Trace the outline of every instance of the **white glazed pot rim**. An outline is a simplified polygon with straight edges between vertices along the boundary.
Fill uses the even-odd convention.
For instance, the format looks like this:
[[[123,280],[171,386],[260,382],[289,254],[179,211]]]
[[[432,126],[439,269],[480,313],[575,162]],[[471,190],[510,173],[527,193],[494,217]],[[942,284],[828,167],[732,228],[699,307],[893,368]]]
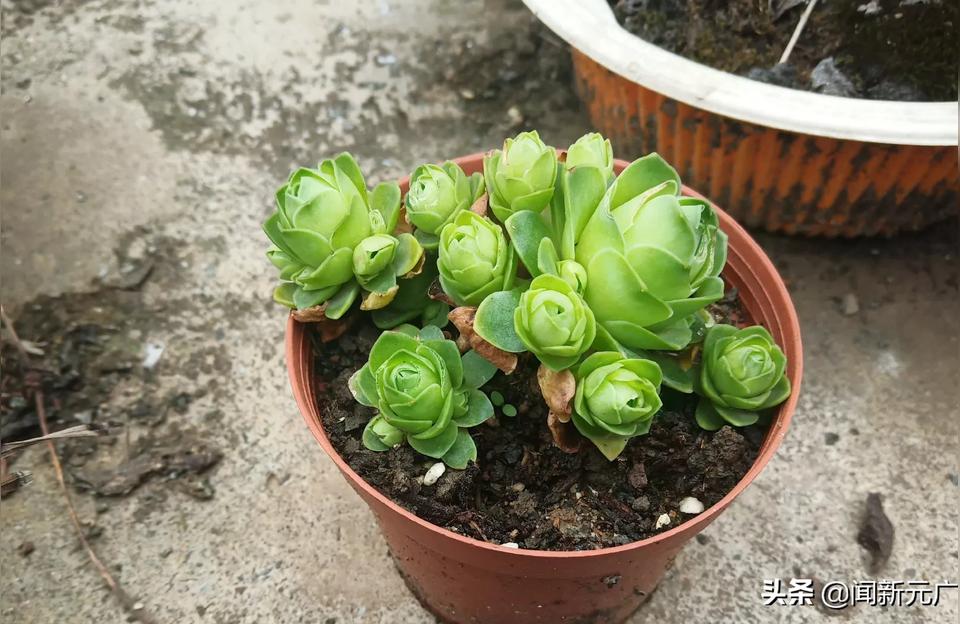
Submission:
[[[838,97],[775,86],[714,69],[657,47],[624,30],[618,23],[606,0],[523,0],[529,9],[555,33],[588,57],[623,77],[681,102],[720,115],[755,124],[787,131],[830,138],[903,145],[949,146],[958,144],[958,102],[917,102],[872,100]]]

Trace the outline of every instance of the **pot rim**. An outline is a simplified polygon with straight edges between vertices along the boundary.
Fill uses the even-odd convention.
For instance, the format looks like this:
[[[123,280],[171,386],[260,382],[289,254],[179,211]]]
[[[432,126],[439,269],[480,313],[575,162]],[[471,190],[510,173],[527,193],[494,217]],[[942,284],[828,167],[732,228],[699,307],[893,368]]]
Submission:
[[[803,356],[798,316],[786,286],[770,259],[744,228],[723,210],[711,202],[717,213],[722,230],[742,244],[737,250],[756,259],[760,267],[752,267],[755,275],[764,274],[762,283],[788,304],[777,310],[784,315],[779,319],[787,339],[781,346],[789,358],[788,372],[793,390],[787,401],[780,405],[758,454],[750,468],[731,490],[716,503],[700,513],[657,535],[619,546],[582,551],[549,551],[506,547],[462,535],[424,520],[396,503],[370,484],[352,469],[333,446],[319,419],[310,416],[314,393],[307,391],[294,365],[297,360],[297,348],[304,340],[305,327],[289,315],[285,332],[285,354],[288,373],[296,403],[307,425],[320,445],[352,485],[408,521],[466,545],[480,548],[493,553],[542,559],[589,558],[621,553],[673,539],[690,531],[699,532],[747,488],[767,465],[781,444],[798,402],[802,378]],[[455,163],[481,162],[485,152],[452,159]],[[683,194],[698,197],[704,196],[684,185]],[[629,163],[618,159],[615,166],[618,174]],[[406,189],[409,178],[404,176],[399,182],[402,189]]]
[[[958,102],[920,102],[873,100],[839,97],[767,84],[719,70],[685,58],[647,42],[623,29],[617,21],[606,0],[523,0],[527,7],[555,33],[579,51],[620,76],[691,106],[738,120],[787,131],[830,138],[903,145],[954,146],[958,144]]]

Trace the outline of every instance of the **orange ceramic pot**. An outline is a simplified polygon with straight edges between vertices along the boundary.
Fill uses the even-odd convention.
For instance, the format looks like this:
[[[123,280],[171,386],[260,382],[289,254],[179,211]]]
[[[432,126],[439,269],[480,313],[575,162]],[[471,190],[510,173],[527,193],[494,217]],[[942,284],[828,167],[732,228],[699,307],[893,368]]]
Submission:
[[[771,459],[784,436],[797,403],[802,371],[802,352],[798,319],[787,289],[770,260],[748,234],[729,215],[718,209],[721,226],[729,238],[729,257],[723,277],[738,293],[754,322],[766,327],[788,357],[788,374],[794,390],[788,400],[778,407],[755,463],[739,483],[722,500],[699,515],[652,538],[617,547],[575,552],[539,551],[509,548],[468,538],[422,520],[389,499],[356,474],[333,447],[324,429],[315,391],[316,381],[313,374],[314,348],[309,337],[310,328],[289,318],[286,336],[286,359],[294,396],[306,422],[318,442],[375,515],[401,576],[422,604],[442,621],[460,624],[542,624],[571,623],[610,624],[624,621],[651,595],[679,550],[714,520],[751,483]],[[468,174],[482,170],[482,153],[456,159]],[[618,160],[617,173],[628,164]],[[698,195],[685,187],[685,194]]]
[[[957,102],[920,102],[864,100],[783,88],[713,69],[650,44],[624,30],[617,22],[606,0],[523,0],[539,19],[572,46],[576,88],[595,128],[609,138],[621,156],[633,158],[655,150],[679,171],[681,178],[708,195],[745,226],[792,234],[827,236],[891,235],[901,231],[920,229],[958,213],[958,129]]]

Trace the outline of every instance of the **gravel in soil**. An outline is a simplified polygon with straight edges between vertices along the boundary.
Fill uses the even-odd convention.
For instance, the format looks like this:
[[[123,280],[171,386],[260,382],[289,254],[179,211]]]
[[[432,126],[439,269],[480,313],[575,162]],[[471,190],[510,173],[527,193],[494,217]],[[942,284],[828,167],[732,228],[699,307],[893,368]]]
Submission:
[[[730,0],[609,0],[620,23],[629,31],[658,46],[704,64],[772,84],[841,96],[882,100],[945,101],[957,99],[956,59],[960,48],[960,39],[957,35],[958,2],[943,0],[833,0],[816,4],[787,64],[777,64],[804,10],[805,0]]]
[[[518,412],[516,417],[507,417],[499,407],[493,419],[471,430],[478,449],[478,462],[461,471],[447,470],[434,486],[424,486],[421,478],[435,461],[420,455],[407,446],[383,453],[370,452],[361,443],[362,430],[374,411],[356,403],[347,388],[347,380],[364,362],[378,331],[371,324],[360,322],[338,340],[317,347],[316,370],[317,395],[323,424],[335,448],[361,477],[405,508],[428,521],[464,535],[494,543],[517,543],[521,548],[548,550],[586,550],[625,544],[655,535],[692,517],[679,512],[680,500],[694,496],[708,508],[729,492],[755,461],[765,430],[761,425],[738,430],[727,426],[714,433],[700,430],[693,418],[695,398],[674,393],[665,395],[665,406],[647,435],[633,439],[619,459],[609,462],[588,442],[574,455],[555,448],[546,425],[547,412],[536,381],[537,360],[528,355],[521,358],[518,368],[510,377],[498,373],[483,389],[488,393],[497,390]],[[736,302],[729,299],[713,311],[723,318],[743,317]],[[670,522],[664,525],[661,515],[669,516]]]

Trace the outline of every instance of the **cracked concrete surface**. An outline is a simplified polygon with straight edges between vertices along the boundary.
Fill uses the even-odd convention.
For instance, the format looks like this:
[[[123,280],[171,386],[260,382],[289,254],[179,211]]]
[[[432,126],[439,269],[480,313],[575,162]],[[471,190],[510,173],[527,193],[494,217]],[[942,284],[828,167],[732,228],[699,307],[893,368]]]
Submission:
[[[157,368],[111,388],[101,414],[122,418],[140,398],[187,392],[192,400],[152,424],[132,422],[132,439],[146,438],[155,427],[190,431],[225,454],[209,476],[215,496],[202,502],[153,480],[124,498],[101,499],[73,490],[80,516],[103,531],[93,543],[129,593],[160,622],[431,622],[396,575],[372,518],[304,428],[288,389],[282,354],[283,312],[268,301],[275,274],[263,256],[266,243],[259,230],[275,189],[290,168],[342,150],[354,151],[372,182],[405,174],[419,163],[490,148],[522,126],[539,128],[548,142],[563,146],[590,128],[563,79],[563,50],[551,37],[538,35],[519,1],[381,0],[359,3],[314,0],[233,2],[74,0],[3,1],[1,110],[3,303],[19,323],[68,300],[37,297],[94,292],[132,258],[150,256],[155,267],[121,325],[134,342],[165,345]],[[892,558],[881,577],[958,580],[958,338],[957,227],[954,221],[925,234],[884,241],[824,242],[757,236],[787,278],[801,317],[807,370],[799,409],[779,455],[736,504],[683,552],[654,597],[632,622],[820,622],[828,617],[813,607],[763,608],[759,596],[763,578],[871,579],[856,534],[867,492],[880,491],[897,532]],[[36,448],[20,456],[14,468],[34,471],[34,485],[3,501],[0,516],[0,612],[5,622],[114,622],[126,617],[79,550],[45,452]],[[839,619],[856,622],[953,622],[959,615],[957,591],[936,608],[882,609],[859,607]],[[123,461],[124,446],[100,445],[89,463],[106,468]],[[91,295],[90,314],[117,306],[119,298]],[[860,311],[845,315],[843,299],[853,294]],[[26,540],[36,547],[28,557],[16,552]]]

